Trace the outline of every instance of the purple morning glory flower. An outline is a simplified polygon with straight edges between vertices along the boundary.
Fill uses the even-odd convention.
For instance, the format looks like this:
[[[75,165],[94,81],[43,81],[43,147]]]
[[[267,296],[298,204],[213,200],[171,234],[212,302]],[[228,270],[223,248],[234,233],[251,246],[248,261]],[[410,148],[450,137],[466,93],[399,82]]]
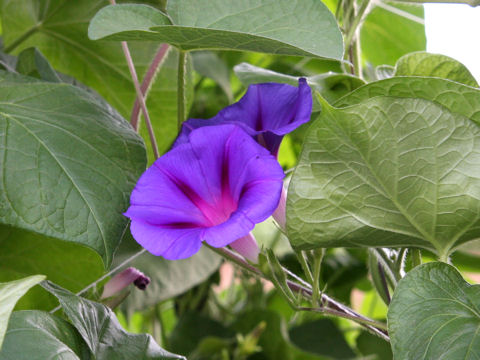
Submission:
[[[301,78],[297,87],[287,84],[269,83],[250,85],[246,93],[238,102],[223,109],[214,117],[210,119],[190,119],[183,123],[180,134],[173,146],[176,146],[187,141],[188,135],[192,130],[203,126],[216,125],[228,123],[235,124],[241,127],[274,155],[277,156],[281,141],[284,135],[292,131],[301,125],[309,121],[312,109],[312,101],[311,90],[305,79]]]
[[[231,124],[201,127],[187,135],[184,141],[157,160],[141,177],[131,195],[130,206],[125,215],[131,219],[131,232],[136,241],[154,255],[160,255],[168,259],[179,259],[186,258],[196,253],[204,241],[214,247],[223,247],[232,243],[232,248],[247,248],[247,256],[255,261],[256,254],[252,253],[252,240],[249,234],[256,224],[268,218],[277,207],[282,189],[283,172],[275,157],[257,143],[239,127]]]

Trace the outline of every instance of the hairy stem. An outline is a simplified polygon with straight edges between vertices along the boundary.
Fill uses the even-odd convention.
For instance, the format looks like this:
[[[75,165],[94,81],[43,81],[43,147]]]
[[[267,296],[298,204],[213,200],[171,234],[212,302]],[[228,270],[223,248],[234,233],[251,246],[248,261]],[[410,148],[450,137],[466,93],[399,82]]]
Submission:
[[[315,250],[314,253],[313,283],[312,284],[313,287],[312,292],[312,302],[313,306],[318,306],[319,304],[318,300],[319,292],[320,274],[321,266],[325,251],[325,249],[321,248],[322,249]]]
[[[141,87],[141,91],[144,96],[146,95],[154,79],[156,74],[161,66],[169,51],[171,47],[167,44],[162,44],[159,48],[142,81]],[[130,118],[130,122],[135,131],[138,131],[139,125],[139,117],[141,109],[140,99],[137,97],[134,104]]]
[[[307,263],[306,255],[305,255],[304,251],[300,251],[302,250],[296,252],[297,258],[299,261],[302,267],[304,273],[307,279],[307,281],[313,284],[313,276]]]
[[[413,268],[422,264],[421,252],[420,249],[414,248],[411,249],[412,261],[412,266]]]
[[[149,135],[150,140],[154,154],[155,159],[159,158],[159,153],[157,144],[155,136],[148,111],[146,106],[145,99],[141,90],[137,75],[130,52],[126,41],[122,41],[121,44],[124,54],[130,73],[135,89],[137,98],[139,101],[145,121]],[[116,4],[115,0],[110,0],[111,5],[115,5]]]
[[[179,53],[178,64],[177,77],[178,75],[177,84],[177,121],[178,129],[180,130],[183,122],[185,121],[185,113],[186,103],[185,94],[186,80],[185,76],[186,72],[186,60],[187,52],[180,50]]]

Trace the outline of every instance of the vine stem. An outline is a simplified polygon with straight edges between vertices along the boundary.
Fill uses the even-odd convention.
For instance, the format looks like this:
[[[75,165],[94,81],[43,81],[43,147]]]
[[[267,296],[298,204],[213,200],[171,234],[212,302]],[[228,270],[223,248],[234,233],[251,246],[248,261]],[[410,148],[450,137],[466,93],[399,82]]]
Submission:
[[[353,310],[331,298],[322,292],[320,295],[321,299],[322,307],[305,308],[297,308],[300,310],[309,310],[326,314],[327,315],[342,317],[353,321],[359,324],[369,330],[374,334],[382,338],[387,341],[390,341],[385,324],[377,322],[362,315],[357,313]],[[226,248],[215,248],[207,244],[205,245],[218,254],[234,263],[241,268],[265,280],[269,280],[262,272],[239,255]],[[302,285],[287,279],[287,285],[292,291],[303,294],[304,296],[312,298],[313,290],[306,284]]]
[[[148,111],[146,106],[145,99],[141,90],[137,75],[130,52],[126,41],[122,41],[121,44],[123,52],[125,57],[136,92],[136,96],[139,101],[145,121],[149,135],[150,140],[154,154],[156,160],[159,156],[159,152],[158,147],[153,129]],[[115,0],[110,0],[111,5],[115,5],[116,4]]]
[[[318,300],[319,291],[320,273],[321,266],[325,251],[325,249],[321,248],[322,249],[314,250],[314,264],[313,271],[314,269],[312,287],[313,285],[312,294],[312,303],[315,307],[319,305]]]
[[[141,87],[141,91],[144,96],[146,95],[159,68],[168,54],[170,47],[168,44],[161,44],[142,81]],[[135,100],[130,119],[130,122],[135,131],[138,131],[139,123],[139,116],[141,109],[140,99],[137,96]]]
[[[180,130],[183,123],[185,119],[185,110],[186,106],[185,91],[186,81],[185,77],[186,69],[186,58],[187,54],[184,50],[179,50],[177,76],[177,120],[178,130]]]

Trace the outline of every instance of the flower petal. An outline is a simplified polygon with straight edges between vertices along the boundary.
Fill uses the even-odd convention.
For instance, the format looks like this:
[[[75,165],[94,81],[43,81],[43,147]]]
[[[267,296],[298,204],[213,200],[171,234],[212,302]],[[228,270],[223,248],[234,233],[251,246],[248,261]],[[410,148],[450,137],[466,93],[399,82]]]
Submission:
[[[132,235],[139,244],[154,255],[158,256],[160,255],[167,259],[173,260],[187,258],[198,252],[201,246],[201,241],[200,236],[202,228],[185,229],[165,228],[139,221],[132,221],[130,228]]]
[[[278,203],[282,186],[283,170],[274,157],[269,152],[254,141],[251,136],[235,125],[228,124],[224,125],[202,127],[191,132],[188,136],[188,142],[179,145],[156,161],[141,177],[131,196],[131,205],[125,214],[132,219],[131,230],[135,240],[152,253],[170,259],[177,259],[187,257],[198,251],[203,240],[216,247],[224,246],[248,234],[258,222],[262,221],[272,214]]]
[[[238,102],[223,109],[214,117],[208,120],[190,119],[183,124],[181,132],[174,146],[187,142],[188,135],[193,129],[201,127],[228,123],[237,125],[252,136],[264,133],[264,145],[271,153],[276,155],[283,135],[288,133],[310,120],[312,105],[311,91],[305,79],[301,77],[298,88],[287,84],[270,83],[250,85],[246,93]]]

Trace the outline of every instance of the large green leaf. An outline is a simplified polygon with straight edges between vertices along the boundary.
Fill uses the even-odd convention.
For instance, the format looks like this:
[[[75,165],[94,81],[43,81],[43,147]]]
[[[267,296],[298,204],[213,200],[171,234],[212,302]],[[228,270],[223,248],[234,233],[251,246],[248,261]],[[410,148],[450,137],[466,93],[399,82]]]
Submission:
[[[365,61],[375,66],[386,64],[391,65],[395,65],[396,61],[402,56],[408,53],[416,51],[421,51],[426,49],[426,42],[425,29],[424,25],[418,23],[406,17],[383,8],[379,6],[375,6],[372,11],[368,14],[361,28],[361,32],[360,39],[361,43],[362,55]],[[399,10],[413,15],[423,20],[424,11],[422,6],[407,4],[402,4],[382,1],[381,5],[385,5],[392,8],[395,11]]]
[[[90,39],[129,40],[155,40],[169,43],[183,50],[220,49],[253,51],[276,54],[309,56],[342,59],[343,53],[343,39],[334,17],[322,2],[313,0],[239,0],[235,1],[213,0],[170,0],[167,5],[168,16],[154,8],[144,5],[118,5],[106,7],[97,13],[90,23],[89,34]]]
[[[46,83],[22,76],[4,73],[0,77],[0,156],[2,163],[0,170],[3,181],[0,185],[0,222],[48,236],[85,245],[101,255],[106,266],[110,264],[115,250],[127,225],[127,220],[122,214],[128,204],[129,193],[138,177],[145,168],[145,150],[142,141],[120,115],[93,96],[73,86],[59,83]]]
[[[83,287],[99,278],[103,272],[102,260],[93,250],[80,245],[51,238],[16,228],[0,225],[0,281],[9,281],[35,274],[45,274],[49,279],[74,292],[80,291]],[[39,286],[30,290],[17,304],[17,309],[36,309],[49,310],[55,307],[57,303],[54,297],[44,291]]]
[[[447,56],[438,54],[432,54],[424,52],[415,52],[417,53],[408,54],[399,59],[396,65],[395,72],[395,76],[413,76],[436,77],[456,81],[474,87],[478,87],[478,83],[468,69],[463,64],[456,60]]]
[[[395,360],[406,360],[410,359],[429,360],[443,359],[448,360],[474,360],[480,358],[480,286],[466,283],[459,272],[452,266],[442,263],[427,263],[412,270],[398,284],[388,311],[388,328]]]
[[[75,328],[68,322],[60,318],[41,311],[20,311],[13,313],[7,331],[4,345],[0,352],[0,360],[30,360],[34,359],[69,360],[88,360],[93,359],[88,348]]]
[[[431,101],[443,106],[452,112],[469,118],[480,125],[480,90],[455,82],[442,79],[417,77],[397,77],[370,83],[361,87],[337,101],[333,106],[344,107],[360,103],[370,98],[378,96],[391,96],[401,98],[419,98]]]
[[[376,97],[359,104],[341,109],[332,108],[324,100],[324,108],[320,116],[309,128],[301,157],[290,184],[287,202],[287,228],[292,245],[301,249],[337,246],[419,246],[434,250],[443,258],[457,245],[480,236],[480,162],[480,129],[466,117],[451,112],[435,103],[421,99],[385,97]]]
[[[26,278],[6,283],[0,283],[0,349],[1,349],[5,334],[7,329],[7,325],[9,321],[10,315],[19,299],[32,287],[46,278],[42,275],[35,275]]]
[[[50,282],[43,282],[42,285],[45,289],[57,297],[66,315],[78,331],[96,359],[110,359],[121,360],[134,359],[155,360],[184,359],[183,357],[169,353],[158,346],[158,345],[149,334],[132,334],[125,331],[120,325],[114,313],[107,306],[77,296],[64,289]]]
[[[37,47],[48,60],[54,69],[70,76],[99,92],[125,119],[130,117],[135,97],[135,91],[120,43],[112,42],[98,42],[89,40],[87,33],[88,23],[96,12],[104,6],[109,4],[108,0],[73,1],[67,0],[54,0],[38,2],[37,0],[0,0],[0,12],[2,24],[2,35],[6,50],[14,55],[27,48]],[[167,150],[177,134],[176,117],[176,85],[177,71],[175,61],[175,54],[170,54],[171,59],[166,59],[156,74],[155,81],[151,84],[147,104],[150,116],[156,128],[162,127],[163,131],[157,130],[157,140],[161,153]],[[146,72],[160,45],[158,42],[142,42],[140,43],[128,43],[140,81]],[[191,66],[187,65],[187,98],[190,104],[193,94],[193,85],[191,80]],[[141,129],[142,135],[147,132]]]
[[[167,299],[172,298],[182,293],[199,284],[205,280],[217,270],[221,262],[221,257],[206,247],[203,247],[198,253],[187,259],[173,261],[165,259],[159,256],[155,256],[148,253],[143,254],[133,260],[130,265],[140,270],[151,278],[151,282],[145,291],[133,291],[125,300],[122,304],[122,308],[130,312],[147,308]],[[141,249],[138,245],[134,244],[134,240],[129,236],[121,245],[115,259],[115,263],[120,263],[137,252]]]

